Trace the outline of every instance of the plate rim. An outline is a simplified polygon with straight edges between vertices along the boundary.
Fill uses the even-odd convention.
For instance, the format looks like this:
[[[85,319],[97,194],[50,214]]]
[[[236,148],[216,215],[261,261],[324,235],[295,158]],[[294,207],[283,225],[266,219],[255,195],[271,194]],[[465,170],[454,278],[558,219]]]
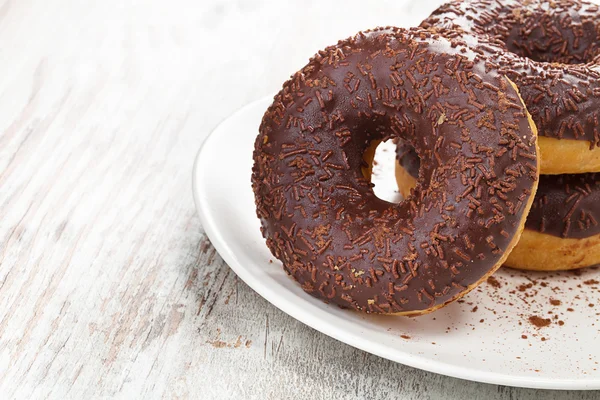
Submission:
[[[422,370],[455,378],[483,383],[535,389],[572,390],[595,390],[600,389],[600,379],[559,379],[539,377],[522,377],[496,372],[464,367],[441,361],[429,359],[404,352],[398,349],[393,349],[377,343],[363,340],[355,334],[341,332],[326,320],[315,317],[287,298],[279,296],[258,280],[239,263],[236,256],[223,239],[220,230],[209,211],[209,207],[199,189],[201,185],[199,168],[201,164],[202,156],[210,147],[216,133],[228,121],[261,103],[274,98],[271,94],[248,103],[227,116],[218,123],[204,139],[195,157],[192,174],[192,189],[195,206],[201,222],[201,226],[211,243],[230,269],[252,289],[271,304],[283,312],[311,328],[336,340],[358,349],[391,361]]]

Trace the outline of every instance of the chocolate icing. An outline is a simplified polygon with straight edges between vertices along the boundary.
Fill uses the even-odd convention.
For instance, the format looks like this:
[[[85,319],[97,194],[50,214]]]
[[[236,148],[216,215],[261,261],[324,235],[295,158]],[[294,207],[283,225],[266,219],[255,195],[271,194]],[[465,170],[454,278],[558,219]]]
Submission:
[[[535,137],[517,93],[504,77],[486,68],[482,58],[462,45],[418,29],[381,28],[359,34],[321,51],[287,81],[265,114],[255,144],[252,183],[262,232],[273,255],[281,260],[286,271],[314,296],[344,307],[375,313],[415,313],[441,306],[465,293],[497,267],[518,231],[537,183],[537,158]],[[419,189],[409,201],[393,204],[375,197],[371,183],[363,174],[363,153],[372,142],[397,137],[410,141],[426,164]]]
[[[548,234],[565,238],[573,238],[580,239],[600,234],[600,173],[587,173],[583,174],[549,175],[540,176],[539,189],[526,222],[526,228]]]
[[[406,141],[397,138],[396,143],[396,158],[400,165],[414,178],[418,178],[420,166],[420,160],[415,151],[413,147],[409,145]]]
[[[600,145],[600,65],[600,11],[597,5],[577,0],[500,0],[496,1],[482,0],[451,1],[441,6],[422,22],[421,27],[458,30],[466,35],[484,36],[497,43],[480,48],[498,65],[499,70],[516,83],[527,107],[535,122],[541,136],[591,141],[591,147]]]
[[[585,174],[546,175],[541,175],[538,188],[533,205],[526,221],[526,229],[559,237],[580,239],[600,234],[600,173],[587,173]],[[420,162],[415,150],[404,141],[399,141],[397,148],[397,159],[401,166],[413,177],[418,178]]]

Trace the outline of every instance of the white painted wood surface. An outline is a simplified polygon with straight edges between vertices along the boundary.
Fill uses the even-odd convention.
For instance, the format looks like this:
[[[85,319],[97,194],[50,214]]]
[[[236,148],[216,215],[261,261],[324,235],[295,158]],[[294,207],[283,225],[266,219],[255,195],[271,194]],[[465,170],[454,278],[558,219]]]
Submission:
[[[0,9],[0,398],[66,398],[331,399],[418,398],[530,399],[595,398],[600,394],[533,391],[480,384],[444,377],[398,365],[354,349],[318,333],[281,313],[249,289],[221,260],[205,236],[196,215],[191,192],[191,167],[196,150],[213,127],[235,109],[276,89],[317,50],[361,29],[382,25],[414,26],[441,2],[434,0],[352,1],[204,0],[149,1],[3,0]]]

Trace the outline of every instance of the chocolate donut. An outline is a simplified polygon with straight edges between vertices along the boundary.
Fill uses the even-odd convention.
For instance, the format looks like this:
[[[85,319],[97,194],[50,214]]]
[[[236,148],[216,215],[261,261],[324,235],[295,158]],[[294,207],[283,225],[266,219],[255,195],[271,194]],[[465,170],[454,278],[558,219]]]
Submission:
[[[262,233],[271,252],[305,291],[327,302],[365,312],[414,315],[432,311],[464,295],[492,273],[502,264],[519,237],[537,186],[538,159],[535,128],[513,85],[495,70],[486,70],[485,60],[462,45],[419,29],[380,28],[360,33],[320,52],[286,82],[264,115],[255,144],[252,183]],[[376,198],[368,174],[369,164],[363,156],[373,144],[391,138],[403,138],[412,144],[427,167],[422,169],[419,188],[411,199],[398,205]]]
[[[541,175],[538,189],[521,238],[504,264],[514,268],[540,271],[576,269],[600,264],[600,173],[588,173],[586,174]],[[405,198],[409,196],[411,189],[415,187],[419,172],[420,161],[414,149],[404,141],[399,141],[397,148],[396,178],[400,191]]]
[[[422,22],[421,27],[443,31],[448,30],[456,32],[468,41],[469,36],[490,41],[486,46],[479,46],[500,71],[515,82],[526,105],[539,131],[539,143],[541,155],[541,174],[600,172],[600,38],[600,10],[597,5],[577,0],[496,0],[466,0],[450,2],[441,6]]]

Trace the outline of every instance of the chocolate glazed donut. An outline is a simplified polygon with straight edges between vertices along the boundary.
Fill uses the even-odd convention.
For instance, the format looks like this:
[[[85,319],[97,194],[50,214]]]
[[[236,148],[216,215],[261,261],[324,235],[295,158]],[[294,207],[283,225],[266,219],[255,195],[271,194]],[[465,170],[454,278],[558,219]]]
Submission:
[[[597,5],[577,0],[525,0],[466,0],[453,1],[443,5],[422,22],[421,27],[462,32],[463,36],[491,39],[494,43],[480,47],[500,72],[514,81],[539,131],[539,143],[541,154],[541,174],[600,172],[600,56],[600,10]]]
[[[383,28],[360,33],[320,52],[286,82],[263,117],[255,144],[252,183],[262,232],[273,255],[282,261],[284,269],[309,293],[325,301],[365,312],[413,315],[434,310],[467,293],[501,265],[519,237],[537,186],[537,165],[536,132],[514,86],[496,71],[485,69],[484,60],[459,43],[450,42],[427,31]],[[418,189],[410,200],[395,205],[375,197],[367,172],[369,165],[362,156],[371,145],[397,136],[412,143],[425,165]]]
[[[541,175],[538,189],[521,238],[507,259],[505,265],[515,268],[542,271],[576,269],[600,264],[600,173],[588,173],[586,174]],[[411,189],[415,187],[419,173],[420,161],[414,149],[404,141],[398,141],[397,150],[396,179],[401,193],[405,198],[410,196]]]

